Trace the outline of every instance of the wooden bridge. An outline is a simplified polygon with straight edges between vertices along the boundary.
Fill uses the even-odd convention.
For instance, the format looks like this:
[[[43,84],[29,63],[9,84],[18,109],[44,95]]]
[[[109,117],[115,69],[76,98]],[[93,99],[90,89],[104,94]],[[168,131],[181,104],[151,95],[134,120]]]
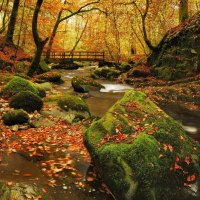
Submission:
[[[105,60],[105,56],[104,52],[100,52],[84,51],[73,51],[75,52],[67,51],[61,51],[59,52],[52,52],[50,53],[49,62],[58,63],[64,63],[72,61],[88,61],[103,62]],[[45,56],[45,53],[42,55]]]

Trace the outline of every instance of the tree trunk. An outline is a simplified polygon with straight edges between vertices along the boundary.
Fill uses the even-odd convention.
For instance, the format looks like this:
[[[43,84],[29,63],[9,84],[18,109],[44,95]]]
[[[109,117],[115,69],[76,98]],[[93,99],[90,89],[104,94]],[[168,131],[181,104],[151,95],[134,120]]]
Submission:
[[[59,23],[62,14],[62,10],[61,10],[58,15],[57,19],[52,32],[48,46],[46,54],[46,61],[48,62],[50,58],[50,53],[53,45],[54,39],[56,35],[57,30],[60,22]]]
[[[20,1],[21,0],[15,0],[13,6],[10,19],[8,27],[8,29],[6,37],[6,43],[10,44],[14,44],[13,42],[13,38],[15,27],[17,17]]]
[[[43,2],[43,0],[37,0],[36,8],[35,8],[32,21],[32,30],[34,41],[36,46],[36,50],[34,58],[32,61],[31,66],[30,64],[29,70],[27,74],[28,76],[32,77],[34,73],[37,69],[39,65],[43,50],[43,49],[49,38],[44,39],[46,40],[41,40],[38,33],[37,27],[38,15]]]
[[[32,77],[34,73],[37,69],[39,65],[43,50],[45,43],[44,45],[38,46],[36,51],[35,54],[35,55],[29,68],[29,70],[27,75],[31,77]]]
[[[188,4],[188,0],[180,0],[179,13],[179,22],[182,23],[187,19],[189,18]]]

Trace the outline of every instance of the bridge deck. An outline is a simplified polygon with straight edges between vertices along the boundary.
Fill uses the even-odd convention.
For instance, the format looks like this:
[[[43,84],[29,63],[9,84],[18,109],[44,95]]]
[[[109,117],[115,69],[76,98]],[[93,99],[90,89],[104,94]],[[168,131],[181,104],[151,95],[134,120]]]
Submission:
[[[104,61],[105,57],[104,52],[95,52],[77,51],[73,52],[73,53],[69,51],[64,51],[66,52],[52,52],[50,53],[50,57],[49,62],[60,63],[71,61],[96,61],[101,62],[99,61]]]

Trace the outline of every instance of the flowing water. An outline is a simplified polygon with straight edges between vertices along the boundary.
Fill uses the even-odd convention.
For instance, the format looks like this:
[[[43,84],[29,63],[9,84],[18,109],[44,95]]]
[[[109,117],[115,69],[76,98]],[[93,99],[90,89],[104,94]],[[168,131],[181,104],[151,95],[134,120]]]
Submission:
[[[94,182],[90,183],[85,182],[86,187],[82,188],[77,186],[73,178],[70,174],[66,174],[62,181],[59,182],[56,187],[52,188],[48,188],[52,196],[57,200],[68,200],[66,199],[75,200],[113,200],[112,196],[98,191],[98,188],[100,183],[98,180]],[[39,168],[37,163],[31,162],[26,159],[18,154],[14,154],[7,156],[3,154],[3,160],[0,166],[0,180],[4,181],[27,182],[27,177],[20,176],[16,176],[15,172],[26,173],[31,173],[32,175],[29,180],[31,183],[40,181],[41,182],[47,181],[47,177],[45,177]],[[127,85],[119,84],[112,81],[99,80],[99,84],[100,83],[106,87],[99,92],[90,92],[89,96],[86,100],[92,114],[99,117],[103,116],[108,109],[119,99],[122,97],[125,91],[132,88],[131,86]],[[198,113],[190,112],[183,109],[177,105],[170,105],[166,106],[162,106],[162,109],[166,111],[169,115],[180,121],[183,125],[184,129],[195,139],[199,141],[200,139],[200,122],[199,124],[200,114]],[[73,92],[71,85],[71,80],[73,76],[80,75],[85,76],[90,75],[91,67],[87,67],[76,70],[58,70],[61,72],[64,82],[63,84],[56,85],[54,89],[61,91],[65,93]],[[77,155],[72,155],[77,159],[76,167],[79,173],[81,173],[85,179],[90,172],[90,164],[85,162],[83,159],[77,157]]]

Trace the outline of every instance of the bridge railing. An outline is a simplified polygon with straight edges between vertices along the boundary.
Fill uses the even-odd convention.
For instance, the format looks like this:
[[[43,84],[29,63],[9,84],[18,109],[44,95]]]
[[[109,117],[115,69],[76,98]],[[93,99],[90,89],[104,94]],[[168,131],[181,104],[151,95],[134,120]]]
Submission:
[[[51,52],[50,55],[50,60],[59,61],[65,61],[69,60],[78,61],[104,61],[105,57],[105,56],[104,52],[100,52],[86,51],[73,51],[75,52],[67,51],[61,51],[59,52]]]

